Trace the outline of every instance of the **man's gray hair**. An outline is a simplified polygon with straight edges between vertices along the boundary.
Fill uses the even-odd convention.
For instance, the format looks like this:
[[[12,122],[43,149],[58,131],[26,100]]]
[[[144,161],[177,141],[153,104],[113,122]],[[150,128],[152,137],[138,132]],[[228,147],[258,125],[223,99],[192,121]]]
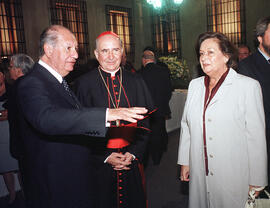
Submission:
[[[256,37],[260,36],[263,37],[265,33],[266,29],[267,31],[268,26],[270,23],[270,16],[267,17],[263,18],[262,18],[257,22],[256,27]]]
[[[11,57],[11,61],[13,62],[13,66],[16,68],[20,68],[22,71],[22,72],[24,75],[28,73],[32,68],[34,64],[34,63],[33,59],[29,56],[25,54],[16,54]]]
[[[69,29],[61,25],[52,25],[48,27],[41,33],[40,37],[39,46],[39,57],[41,57],[45,54],[44,47],[45,44],[50,44],[48,45],[54,46],[56,45],[59,37],[59,31],[62,30],[66,30],[73,34]]]

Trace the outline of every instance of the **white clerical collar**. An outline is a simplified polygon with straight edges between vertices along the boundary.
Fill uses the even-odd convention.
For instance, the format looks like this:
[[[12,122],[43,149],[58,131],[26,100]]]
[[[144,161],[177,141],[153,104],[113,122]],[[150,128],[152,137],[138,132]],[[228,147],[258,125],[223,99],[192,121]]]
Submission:
[[[262,53],[262,49],[261,51],[259,47],[258,46],[258,51],[262,54],[267,61],[270,59],[270,57],[263,52]]]
[[[38,63],[50,72],[61,84],[63,80],[62,76],[51,67],[40,59],[38,62]]]
[[[111,77],[115,77],[115,74],[119,71],[120,67],[116,70],[112,72],[113,71],[109,71],[105,70],[101,67],[100,68],[105,72],[111,74]]]

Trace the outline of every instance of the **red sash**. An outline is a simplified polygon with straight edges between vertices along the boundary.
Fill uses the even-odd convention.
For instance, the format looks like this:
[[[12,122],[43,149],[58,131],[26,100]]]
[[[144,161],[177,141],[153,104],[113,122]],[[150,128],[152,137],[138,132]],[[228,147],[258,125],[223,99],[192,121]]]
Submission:
[[[126,125],[118,127],[113,127],[109,128],[108,133],[108,137],[111,139],[109,139],[107,144],[107,148],[122,148],[127,146],[132,142],[134,138],[137,125],[137,123],[131,123]]]

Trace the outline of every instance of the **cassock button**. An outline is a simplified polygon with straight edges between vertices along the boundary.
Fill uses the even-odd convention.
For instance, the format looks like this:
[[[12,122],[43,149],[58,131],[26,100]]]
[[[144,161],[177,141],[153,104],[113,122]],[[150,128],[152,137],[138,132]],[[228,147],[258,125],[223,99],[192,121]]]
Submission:
[[[119,182],[121,183],[122,181],[120,178]]]
[[[118,95],[118,92],[115,92],[116,95]]]
[[[119,173],[120,177],[122,174],[123,173]]]
[[[124,196],[122,195],[124,194],[120,194],[120,197]]]
[[[117,85],[113,85],[113,87],[117,87]]]
[[[120,185],[119,189],[122,190],[123,189]]]
[[[122,201],[119,201],[119,203],[122,203]]]

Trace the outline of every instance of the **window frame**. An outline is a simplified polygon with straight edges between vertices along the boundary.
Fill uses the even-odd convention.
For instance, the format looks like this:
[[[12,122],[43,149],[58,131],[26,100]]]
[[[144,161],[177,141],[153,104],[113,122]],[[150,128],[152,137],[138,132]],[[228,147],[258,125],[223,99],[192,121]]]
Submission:
[[[163,56],[174,55],[180,58],[182,57],[181,42],[181,30],[180,21],[181,23],[179,9],[175,10],[169,11],[166,13],[160,13],[156,11],[152,10],[152,42],[154,47],[157,51],[158,56]],[[171,19],[175,19],[172,22]]]
[[[24,29],[24,25],[22,9],[22,4],[21,0],[1,0],[0,3],[0,45],[1,43],[0,50],[0,54],[1,58],[6,58],[12,56],[13,54],[20,53],[26,53],[26,46]]]
[[[220,32],[225,34],[230,40],[233,43],[237,46],[241,45],[246,44],[246,29],[245,6],[245,0],[222,0],[221,2],[216,0],[206,0],[207,23],[207,31]],[[228,7],[233,5],[234,3],[238,8],[232,7],[234,8]],[[233,13],[237,13],[234,16]]]
[[[89,39],[88,28],[87,11],[87,7],[86,0],[49,0],[49,4],[50,22],[52,24],[57,24],[62,25],[66,27],[72,31],[76,38],[78,43],[78,53],[79,57],[78,58],[77,64],[85,64],[90,58]]]
[[[128,60],[134,63],[135,57],[135,44],[133,36],[134,30],[133,32],[133,28],[132,9],[127,7],[123,7],[112,5],[105,5],[106,23],[106,28],[108,31],[112,31],[119,35],[122,41],[123,46]],[[112,16],[110,15],[110,11],[115,11],[116,16],[118,11],[118,15],[122,13],[122,14],[127,13],[127,15],[122,15],[122,24],[123,22],[122,28],[120,27],[119,29],[118,25],[111,21]]]

